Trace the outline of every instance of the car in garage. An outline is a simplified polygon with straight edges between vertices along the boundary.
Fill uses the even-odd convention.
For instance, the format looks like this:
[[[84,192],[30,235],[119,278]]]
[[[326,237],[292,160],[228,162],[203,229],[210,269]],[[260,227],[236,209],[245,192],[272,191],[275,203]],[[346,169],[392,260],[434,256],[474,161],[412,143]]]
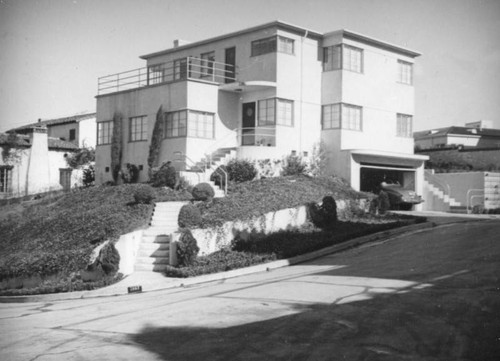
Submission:
[[[381,183],[381,191],[386,192],[389,198],[390,206],[391,209],[400,210],[411,210],[414,205],[422,203],[424,201],[420,195],[417,195],[415,191],[411,189],[407,189],[397,182],[385,181]]]

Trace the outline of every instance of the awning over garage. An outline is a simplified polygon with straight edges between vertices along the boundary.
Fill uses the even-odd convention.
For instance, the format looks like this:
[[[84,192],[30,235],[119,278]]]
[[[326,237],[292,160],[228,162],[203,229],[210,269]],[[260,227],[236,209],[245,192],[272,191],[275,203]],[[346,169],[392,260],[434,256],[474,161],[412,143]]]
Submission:
[[[350,150],[351,156],[357,163],[366,165],[394,167],[401,168],[401,167],[415,169],[422,166],[423,162],[429,159],[429,157],[424,155],[405,154],[389,152],[366,150]]]

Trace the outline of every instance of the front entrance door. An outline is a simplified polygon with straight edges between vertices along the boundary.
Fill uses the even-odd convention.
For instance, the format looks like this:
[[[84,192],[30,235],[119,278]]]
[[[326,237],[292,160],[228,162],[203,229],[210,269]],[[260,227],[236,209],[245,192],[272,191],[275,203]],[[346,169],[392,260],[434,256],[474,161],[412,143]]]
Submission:
[[[235,46],[230,48],[226,48],[225,51],[225,83],[231,83],[235,81],[236,75],[236,50]]]
[[[243,103],[242,110],[242,145],[255,145],[255,123],[256,119],[255,116],[256,104],[254,101],[249,103]]]

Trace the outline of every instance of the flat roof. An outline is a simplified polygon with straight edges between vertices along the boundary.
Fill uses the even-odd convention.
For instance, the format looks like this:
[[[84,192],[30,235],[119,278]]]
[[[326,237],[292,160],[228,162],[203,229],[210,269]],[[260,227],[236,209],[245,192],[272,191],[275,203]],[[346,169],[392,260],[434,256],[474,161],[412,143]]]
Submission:
[[[327,36],[340,34],[345,38],[361,42],[366,44],[371,45],[412,57],[416,57],[422,54],[410,49],[399,46],[361,34],[349,30],[343,29],[330,32],[323,34],[319,32],[278,20],[274,21],[252,27],[218,36],[186,44],[160,51],[140,56],[140,58],[146,60],[157,56],[164,55],[191,48],[203,45],[233,37],[273,27],[311,38],[321,40]]]

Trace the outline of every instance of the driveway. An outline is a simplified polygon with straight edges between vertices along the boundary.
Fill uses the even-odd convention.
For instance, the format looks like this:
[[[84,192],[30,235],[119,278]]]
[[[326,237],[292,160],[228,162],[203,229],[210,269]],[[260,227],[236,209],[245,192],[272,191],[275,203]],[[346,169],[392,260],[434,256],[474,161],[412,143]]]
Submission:
[[[0,304],[0,359],[7,360],[441,360],[497,360],[500,352],[500,221],[484,221],[449,224],[413,234],[400,236],[370,244],[294,266],[197,286],[116,297],[22,304]]]

